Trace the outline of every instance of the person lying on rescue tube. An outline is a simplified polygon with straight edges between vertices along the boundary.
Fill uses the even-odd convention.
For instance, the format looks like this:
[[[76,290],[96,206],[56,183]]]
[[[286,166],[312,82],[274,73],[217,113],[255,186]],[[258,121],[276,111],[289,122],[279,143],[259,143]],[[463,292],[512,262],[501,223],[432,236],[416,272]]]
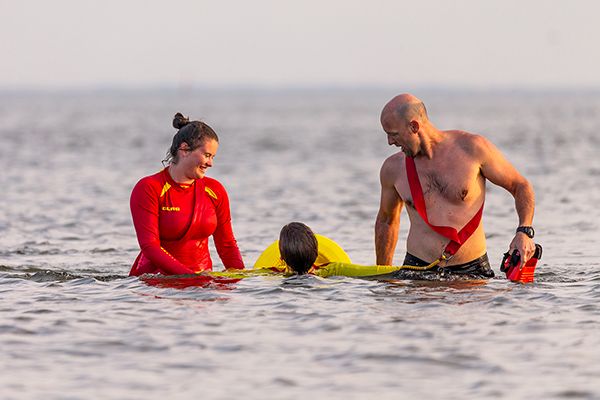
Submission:
[[[355,277],[359,277],[363,278],[381,276],[398,270],[401,267],[391,266],[370,266],[353,264],[329,258],[326,254],[321,254],[325,262],[317,265],[316,262],[319,255],[319,241],[311,229],[306,225],[300,222],[291,222],[283,227],[280,232],[279,243],[279,249],[281,260],[286,264],[287,268],[274,267],[268,268],[275,272],[293,273],[299,275],[311,274],[322,277],[338,276]],[[330,242],[337,248],[343,253],[343,251],[336,243]]]
[[[208,247],[208,238],[212,235],[220,258],[226,269],[244,269],[244,264],[232,228],[228,195],[222,184],[215,179],[205,176],[207,169],[212,167],[219,144],[218,136],[212,128],[202,121],[191,121],[178,112],[174,117],[172,124],[178,131],[174,136],[166,158],[163,162],[169,163],[161,172],[142,178],[133,189],[130,201],[131,213],[141,251],[137,257],[130,271],[130,277],[145,274],[181,275],[213,270]]]
[[[320,251],[319,244],[323,244],[308,226],[299,222],[291,222],[281,229],[278,246],[281,259],[286,265],[267,269],[276,272],[291,273],[299,275],[310,274],[322,277],[340,276],[388,281],[401,279],[420,280],[463,280],[480,279],[477,275],[467,274],[455,275],[439,269],[435,263],[425,266],[404,265],[400,266],[382,265],[366,265],[352,264],[346,254],[346,260],[335,259],[346,253],[338,245],[328,239],[330,243],[328,250]],[[339,251],[331,252],[332,246]],[[399,271],[404,274],[398,279]],[[317,265],[316,260],[324,261]]]

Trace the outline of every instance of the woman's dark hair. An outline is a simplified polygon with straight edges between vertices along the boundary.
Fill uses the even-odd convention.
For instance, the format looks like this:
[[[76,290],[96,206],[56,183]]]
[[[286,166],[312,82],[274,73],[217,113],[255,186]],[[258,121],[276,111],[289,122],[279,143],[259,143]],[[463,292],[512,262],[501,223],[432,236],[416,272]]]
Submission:
[[[298,274],[302,275],[307,273],[313,265],[318,256],[318,243],[315,235],[309,227],[302,223],[298,222],[291,222],[281,229],[279,240],[279,248],[282,260]]]
[[[202,121],[190,121],[179,112],[175,114],[172,124],[174,128],[178,129],[178,132],[174,135],[171,146],[167,152],[166,158],[163,160],[163,164],[168,163],[177,163],[178,159],[177,153],[182,143],[187,143],[190,152],[200,147],[206,140],[212,139],[218,142],[219,140],[217,135],[213,129]]]

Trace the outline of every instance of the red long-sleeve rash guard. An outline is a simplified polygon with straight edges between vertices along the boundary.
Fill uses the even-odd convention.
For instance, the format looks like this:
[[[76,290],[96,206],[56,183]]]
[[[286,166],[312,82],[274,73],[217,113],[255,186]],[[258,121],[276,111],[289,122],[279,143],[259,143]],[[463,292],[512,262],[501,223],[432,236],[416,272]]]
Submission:
[[[130,275],[137,276],[147,273],[159,273],[167,275],[180,274],[189,274],[213,269],[208,247],[208,236],[213,235],[218,254],[226,268],[244,269],[243,261],[232,230],[229,202],[225,189],[217,180],[207,177],[197,180],[191,185],[187,187],[177,184],[171,177],[167,168],[157,174],[141,179],[134,188],[131,195],[130,204],[133,221],[141,251],[130,270]]]

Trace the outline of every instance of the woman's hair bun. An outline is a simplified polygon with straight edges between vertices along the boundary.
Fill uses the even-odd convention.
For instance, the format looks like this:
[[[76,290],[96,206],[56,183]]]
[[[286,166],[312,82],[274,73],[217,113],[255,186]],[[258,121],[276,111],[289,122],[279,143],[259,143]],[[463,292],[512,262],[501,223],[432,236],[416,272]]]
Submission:
[[[178,113],[180,112],[176,113],[173,119],[173,127],[177,129],[180,129],[190,123],[189,118],[187,118],[180,113]]]

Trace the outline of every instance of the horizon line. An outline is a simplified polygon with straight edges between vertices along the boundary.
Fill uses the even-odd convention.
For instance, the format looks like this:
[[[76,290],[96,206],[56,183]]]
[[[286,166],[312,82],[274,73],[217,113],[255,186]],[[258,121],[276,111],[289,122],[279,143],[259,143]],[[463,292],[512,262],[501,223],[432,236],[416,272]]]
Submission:
[[[163,91],[180,93],[201,91],[224,92],[254,92],[275,93],[280,92],[345,91],[390,91],[403,87],[402,92],[420,91],[437,92],[456,92],[479,93],[483,92],[506,93],[565,93],[580,92],[592,94],[600,92],[600,85],[492,85],[428,84],[412,84],[408,85],[392,84],[258,84],[192,84],[186,85],[167,83],[139,84],[116,84],[49,85],[0,85],[0,94],[21,93],[42,94],[118,92],[146,92]]]

